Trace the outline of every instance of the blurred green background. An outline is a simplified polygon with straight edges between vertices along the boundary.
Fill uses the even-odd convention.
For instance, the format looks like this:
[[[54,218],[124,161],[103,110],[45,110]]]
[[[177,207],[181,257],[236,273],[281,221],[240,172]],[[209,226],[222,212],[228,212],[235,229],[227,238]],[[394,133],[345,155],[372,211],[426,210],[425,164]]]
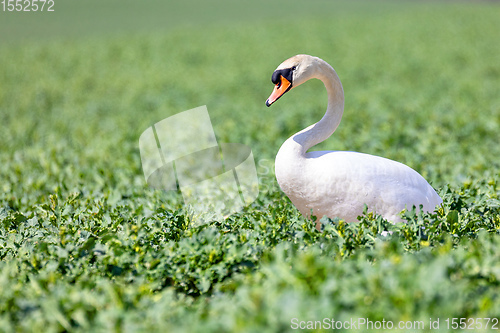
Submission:
[[[53,13],[0,12],[0,331],[48,331],[241,331],[278,332],[290,330],[290,319],[321,320],[325,315],[346,319],[361,316],[377,320],[426,320],[430,317],[491,317],[500,314],[498,233],[500,229],[500,60],[500,7],[498,2],[349,1],[239,1],[57,1]],[[383,156],[405,163],[418,171],[436,188],[445,201],[435,214],[420,215],[406,211],[407,225],[392,226],[369,214],[357,225],[325,220],[323,233],[316,232],[310,221],[305,221],[278,188],[273,173],[274,155],[290,135],[319,120],[326,109],[326,91],[317,79],[292,91],[269,109],[264,104],[272,90],[271,73],[284,59],[299,53],[315,54],[330,63],[340,75],[346,96],[343,121],[333,136],[314,149],[352,150]],[[143,177],[138,146],[139,135],[148,127],[172,114],[207,104],[218,141],[245,143],[253,149],[261,182],[260,198],[238,215],[198,228],[190,228],[179,197],[149,189]],[[380,237],[381,230],[394,228],[391,237]]]
[[[181,27],[185,28],[190,27],[198,28],[217,25],[233,26],[238,23],[249,24],[272,22],[283,22],[292,25],[304,18],[329,18],[332,14],[339,15],[346,14],[353,10],[371,14],[379,14],[387,11],[386,2],[317,1],[304,2],[294,1],[251,1],[247,0],[236,2],[220,0],[206,2],[194,0],[181,1],[177,0],[164,1],[156,0],[137,1],[127,0],[111,0],[104,2],[95,0],[85,1],[55,1],[54,12],[2,12],[2,20],[1,24],[3,41],[15,41],[21,39],[37,40],[51,38],[81,38],[136,33],[165,32],[169,29]],[[390,6],[409,10],[410,0],[400,3],[393,1]]]

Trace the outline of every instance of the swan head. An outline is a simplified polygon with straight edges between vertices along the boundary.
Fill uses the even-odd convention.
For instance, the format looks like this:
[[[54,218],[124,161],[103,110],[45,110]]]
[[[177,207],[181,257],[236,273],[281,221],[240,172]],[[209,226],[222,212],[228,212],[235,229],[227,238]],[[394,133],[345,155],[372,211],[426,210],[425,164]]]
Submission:
[[[274,89],[270,97],[266,100],[266,104],[268,107],[272,104],[287,92],[293,88],[296,87],[315,76],[317,65],[319,58],[307,55],[297,55],[290,58],[281,63],[273,73],[271,80],[275,85]]]

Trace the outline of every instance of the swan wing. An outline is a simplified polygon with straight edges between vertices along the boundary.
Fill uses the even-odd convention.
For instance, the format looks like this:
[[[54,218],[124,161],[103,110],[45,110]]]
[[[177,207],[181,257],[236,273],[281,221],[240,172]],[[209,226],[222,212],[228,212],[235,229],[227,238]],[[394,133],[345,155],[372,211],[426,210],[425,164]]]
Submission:
[[[295,196],[301,206],[306,212],[315,209],[315,215],[337,216],[349,220],[354,220],[362,213],[365,203],[373,211],[385,217],[394,221],[400,220],[399,213],[406,207],[423,205],[424,211],[433,211],[442,201],[436,192],[420,174],[411,168],[401,163],[381,157],[356,152],[336,151],[307,152],[302,178],[307,182],[301,186],[302,192]]]

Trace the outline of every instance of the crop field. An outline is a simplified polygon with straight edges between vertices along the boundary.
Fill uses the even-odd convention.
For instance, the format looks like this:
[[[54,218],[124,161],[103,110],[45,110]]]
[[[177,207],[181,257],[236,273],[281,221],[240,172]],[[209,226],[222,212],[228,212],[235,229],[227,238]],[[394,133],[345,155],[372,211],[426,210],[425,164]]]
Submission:
[[[234,4],[227,1],[208,3],[151,1],[148,11],[130,0],[121,9],[90,1],[56,2],[55,16],[0,12],[0,332],[247,332],[332,331],[325,323],[357,321],[357,326],[338,331],[380,332],[379,323],[393,323],[394,332],[500,331],[500,2],[348,2],[315,0],[310,2],[277,1]],[[445,201],[434,213],[401,212],[407,222],[394,225],[368,212],[351,225],[339,219],[322,219],[322,232],[315,230],[313,222],[305,219],[278,187],[274,174],[274,157],[285,139],[322,118],[328,100],[322,82],[315,80],[293,90],[268,109],[264,104],[272,89],[271,74],[282,61],[300,52],[319,56],[334,66],[345,90],[345,112],[337,132],[313,150],[351,150],[382,156],[404,163],[423,175]],[[260,186],[259,198],[239,212],[201,226],[192,226],[180,194],[151,189],[144,180],[138,137],[149,126],[172,115],[206,104],[218,142],[246,144],[253,150]]]

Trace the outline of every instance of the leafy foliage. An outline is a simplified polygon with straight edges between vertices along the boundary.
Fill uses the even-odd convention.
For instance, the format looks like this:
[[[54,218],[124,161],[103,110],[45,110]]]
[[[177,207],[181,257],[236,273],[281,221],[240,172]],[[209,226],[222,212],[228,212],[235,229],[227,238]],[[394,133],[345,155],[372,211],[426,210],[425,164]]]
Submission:
[[[58,40],[42,43],[8,44],[0,50],[0,86],[0,142],[0,328],[6,331],[151,331],[278,332],[290,330],[290,319],[312,320],[366,317],[372,320],[423,320],[452,317],[497,317],[500,312],[500,162],[500,127],[499,6],[488,4],[408,4],[384,4],[375,17],[370,6],[357,10],[344,4],[327,5],[320,18],[305,17],[290,24],[289,20],[215,26],[203,31],[193,28],[125,37],[95,37],[85,40]],[[291,55],[302,52],[320,56],[336,67],[346,91],[346,112],[337,133],[318,148],[356,150],[392,158],[414,167],[437,188],[445,203],[434,213],[419,213],[411,208],[401,213],[408,223],[394,225],[366,212],[355,225],[338,220],[321,219],[322,232],[317,232],[312,222],[304,219],[277,187],[270,163],[281,143],[291,134],[321,118],[326,97],[320,83],[314,81],[295,90],[268,110],[263,104],[272,87],[269,78],[277,64]],[[226,219],[195,228],[189,225],[179,195],[147,189],[141,169],[137,138],[145,128],[169,115],[207,103],[219,142],[239,142],[251,145],[259,168],[261,191],[258,199],[245,210]]]

